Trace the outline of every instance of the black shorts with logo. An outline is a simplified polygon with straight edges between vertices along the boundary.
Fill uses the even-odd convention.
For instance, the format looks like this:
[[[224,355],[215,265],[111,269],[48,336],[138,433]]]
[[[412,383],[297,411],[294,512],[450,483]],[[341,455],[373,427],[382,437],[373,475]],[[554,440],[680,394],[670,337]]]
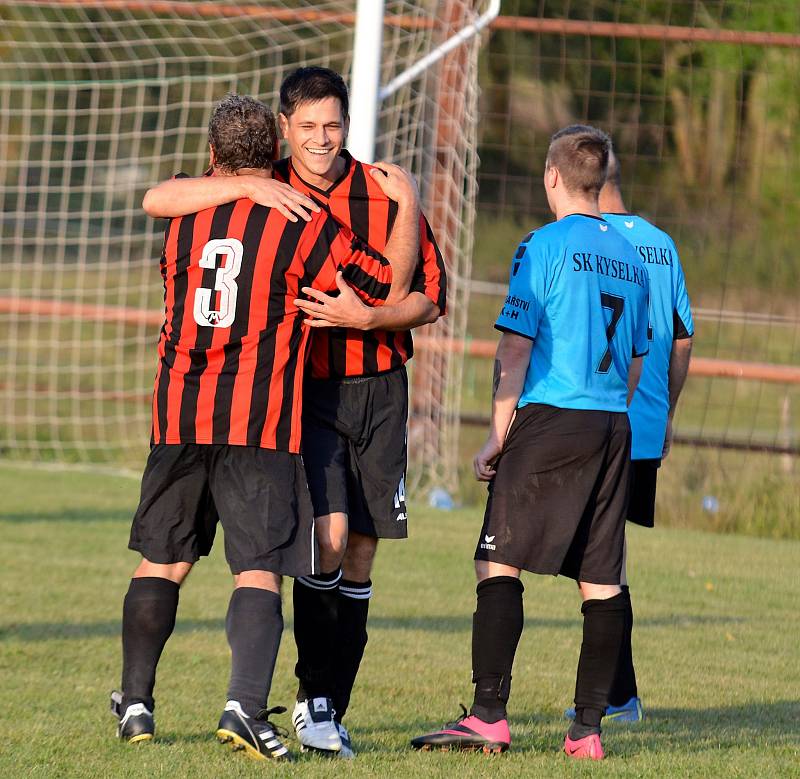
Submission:
[[[489,486],[489,499],[474,559],[498,562],[536,573],[568,576],[579,581],[600,584],[618,584],[620,580],[630,464],[630,429],[626,413],[563,409],[541,404],[530,404],[518,409],[496,467],[496,474]]]
[[[407,459],[406,433],[408,410],[408,382],[405,366],[395,370],[373,376],[342,379],[308,379],[304,389],[303,423],[303,456],[316,517],[338,512],[347,513],[349,529],[362,534],[382,538],[407,538],[407,513],[405,499],[405,479]]]
[[[226,558],[233,574],[248,570],[261,570],[295,577],[316,573],[317,554],[312,511],[301,455],[255,447],[209,444],[156,444],[151,449],[142,479],[140,504],[133,521],[129,546],[154,563],[194,562],[211,551],[218,520],[223,526]]]
[[[629,491],[630,495],[627,513],[627,521],[646,527],[654,527],[655,505],[658,471],[661,465],[661,459],[643,459],[632,461]]]

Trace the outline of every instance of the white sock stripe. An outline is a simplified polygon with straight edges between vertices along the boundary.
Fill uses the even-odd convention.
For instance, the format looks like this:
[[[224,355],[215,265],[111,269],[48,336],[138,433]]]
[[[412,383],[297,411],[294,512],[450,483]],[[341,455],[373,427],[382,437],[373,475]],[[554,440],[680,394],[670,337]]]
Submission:
[[[354,599],[369,599],[372,595],[372,586],[364,588],[349,587],[340,585],[339,590],[343,596]]]
[[[342,577],[341,571],[340,570],[336,578],[332,580],[320,580],[312,576],[306,576],[298,577],[297,581],[310,588],[320,590],[331,590],[337,588]]]

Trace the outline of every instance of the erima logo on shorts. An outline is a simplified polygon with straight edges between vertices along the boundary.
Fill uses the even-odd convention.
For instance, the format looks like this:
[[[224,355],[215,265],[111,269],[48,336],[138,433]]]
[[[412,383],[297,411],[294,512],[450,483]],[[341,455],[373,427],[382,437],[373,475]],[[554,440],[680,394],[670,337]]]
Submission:
[[[480,543],[480,548],[483,549],[494,551],[496,550],[496,545],[491,542],[494,541],[495,537],[494,535],[490,536],[488,534],[484,536],[484,543]]]

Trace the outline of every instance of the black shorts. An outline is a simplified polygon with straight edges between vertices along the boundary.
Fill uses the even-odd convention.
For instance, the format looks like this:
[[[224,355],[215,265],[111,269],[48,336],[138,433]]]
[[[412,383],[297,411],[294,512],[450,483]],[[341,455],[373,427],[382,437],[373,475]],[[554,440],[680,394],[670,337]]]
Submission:
[[[132,524],[129,546],[154,563],[194,562],[211,551],[218,519],[223,525],[226,557],[233,574],[248,570],[261,570],[295,577],[315,573],[317,555],[312,511],[302,459],[296,454],[245,446],[183,444],[156,444],[151,449],[142,480],[140,503]]]
[[[362,534],[382,538],[407,538],[407,514],[405,500],[405,479],[407,459],[406,433],[408,410],[408,384],[406,370],[402,368],[376,376],[334,380],[310,379],[305,383],[303,415],[303,454],[315,516],[339,512],[347,513],[349,529]]]
[[[529,404],[518,410],[496,468],[496,474],[489,487],[489,499],[474,559],[498,562],[536,573],[568,576],[579,581],[600,584],[619,584],[622,563],[625,516],[630,465],[630,429],[626,413],[561,409],[541,404]]]
[[[632,460],[629,493],[629,501],[627,513],[627,521],[646,527],[654,527],[655,504],[658,470],[661,464],[661,459]]]

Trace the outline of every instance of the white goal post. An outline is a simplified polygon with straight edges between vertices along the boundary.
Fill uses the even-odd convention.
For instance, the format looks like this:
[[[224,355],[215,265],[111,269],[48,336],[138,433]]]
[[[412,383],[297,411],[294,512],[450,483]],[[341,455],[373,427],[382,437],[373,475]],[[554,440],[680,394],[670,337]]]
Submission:
[[[465,332],[476,186],[477,32],[489,13],[497,13],[498,0],[361,0],[356,14],[356,0],[252,0],[244,5],[221,0],[199,2],[150,0],[13,0],[0,4],[3,56],[0,60],[0,241],[0,401],[0,452],[4,459],[140,469],[147,451],[156,342],[163,315],[158,267],[164,224],[145,218],[140,204],[146,188],[178,171],[199,175],[207,161],[206,124],[212,105],[228,91],[251,94],[276,107],[280,81],[298,65],[326,65],[349,77],[353,93],[351,147],[361,159],[386,158],[411,169],[419,180],[425,209],[446,260],[450,281],[448,316],[422,332],[411,368],[413,376],[410,483],[456,487],[458,427],[462,355],[458,348]],[[353,45],[363,27],[373,52]]]

